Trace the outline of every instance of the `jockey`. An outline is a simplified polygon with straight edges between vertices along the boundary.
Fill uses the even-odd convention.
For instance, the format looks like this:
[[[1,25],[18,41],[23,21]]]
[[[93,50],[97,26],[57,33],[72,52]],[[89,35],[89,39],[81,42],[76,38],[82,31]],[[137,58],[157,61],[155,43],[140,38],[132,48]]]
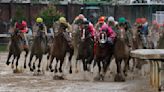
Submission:
[[[81,29],[82,28],[82,24],[85,18],[86,17],[82,14],[80,14],[74,19],[73,24],[77,25],[78,29]]]
[[[99,33],[98,31],[100,31],[100,27],[101,28],[103,24],[107,24],[105,23],[105,19],[106,17],[105,16],[101,16],[98,20],[97,24],[95,26],[96,31]]]
[[[82,24],[84,19],[85,18],[83,14],[79,14],[74,20],[73,23],[76,24]]]
[[[160,38],[160,33],[161,29],[159,24],[158,24],[156,20],[153,20],[152,25],[149,31],[148,37],[150,38],[153,43],[154,48],[158,47],[157,46],[158,39]]]
[[[111,17],[108,17],[107,23],[110,27],[114,28],[115,26],[115,20],[113,16],[109,16]]]
[[[149,29],[148,31],[148,23],[146,19],[147,18],[141,18],[141,24],[142,22],[141,30],[139,30],[140,36],[141,34],[141,40],[142,38],[144,48],[147,48],[148,46],[147,44],[148,40],[147,42],[148,39],[147,38]]]
[[[90,35],[93,40],[94,40],[95,34],[95,29],[92,23],[90,22],[86,19],[84,19],[83,26],[83,28],[90,32]]]
[[[68,42],[68,43],[72,48],[71,38],[72,40],[72,27],[71,26],[67,21],[65,17],[60,17],[58,21],[57,22],[58,26],[59,24],[59,29],[57,30],[62,31],[63,31],[65,38]]]
[[[47,43],[47,28],[43,21],[44,20],[40,17],[39,16],[36,20],[36,23],[33,28],[33,31],[36,31],[37,35],[40,34],[42,37],[43,35],[43,40],[45,44],[45,46],[49,45]],[[45,35],[45,39],[44,37]]]
[[[106,33],[107,31],[107,35],[108,37],[107,42],[111,45],[115,44],[114,43],[114,39],[115,41],[116,34],[112,29],[111,27],[106,24],[103,24],[100,29],[99,32],[105,31]]]
[[[40,32],[45,34],[47,38],[47,28],[45,24],[43,23],[43,19],[40,17],[39,16],[36,20],[36,26],[35,24],[36,28],[36,29],[33,30],[39,32]]]
[[[118,22],[116,21],[115,20],[113,16],[109,16],[111,17],[108,17],[107,23],[109,27],[110,26],[113,30],[113,32],[114,30],[117,35],[118,31],[117,28]]]
[[[22,32],[21,36],[24,46],[28,46],[28,43],[27,38],[25,34],[27,31],[28,33],[27,22],[23,20],[24,21],[19,21],[15,23],[15,28],[17,32],[18,30],[21,34]]]
[[[119,24],[119,28],[124,28],[126,33],[126,38],[128,42],[129,47],[133,46],[132,45],[132,41],[131,37],[132,39],[131,27],[129,23],[124,17],[120,17],[118,20]]]

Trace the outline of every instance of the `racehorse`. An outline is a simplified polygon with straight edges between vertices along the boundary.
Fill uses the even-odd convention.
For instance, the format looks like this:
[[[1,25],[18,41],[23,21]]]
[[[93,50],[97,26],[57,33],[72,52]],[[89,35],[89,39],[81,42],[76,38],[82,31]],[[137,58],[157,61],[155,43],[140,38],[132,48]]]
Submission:
[[[48,52],[48,48],[46,44],[46,36],[43,32],[39,31],[38,32],[37,34],[34,38],[34,40],[31,47],[31,51],[29,63],[28,66],[29,64],[30,71],[36,70],[35,69],[35,63],[39,58],[38,69],[38,73],[41,72],[40,68],[42,59],[44,54],[46,54]],[[33,63],[33,67],[31,67],[31,63],[34,55],[35,57],[36,55],[36,58],[34,62]]]
[[[90,33],[87,29],[83,28],[84,29],[80,30],[80,36],[79,34],[80,37],[78,49],[78,52],[76,60],[76,73],[78,71],[77,68],[77,64],[78,60],[82,60],[83,66],[83,70],[85,71],[89,71],[90,63],[91,65],[94,56],[93,47],[94,42],[92,38],[91,39],[91,34]]]
[[[126,76],[128,74],[126,73],[128,68],[130,56],[130,49],[128,45],[128,43],[126,39],[127,39],[126,36],[127,35],[125,29],[122,27],[120,28],[119,29],[120,32],[118,32],[117,37],[115,41],[114,50],[114,54],[115,60],[117,67],[117,73],[114,80],[117,81],[125,81],[124,75]],[[123,75],[122,72],[121,64],[124,59],[125,64],[123,72],[125,74]]]
[[[69,57],[70,68],[69,73],[72,73],[72,67],[71,63],[72,57],[74,53],[74,51],[73,46],[72,48],[68,42],[69,37],[66,36],[68,36],[67,33],[68,32],[66,32],[62,29],[59,30],[55,33],[53,41],[53,45],[51,47],[50,58],[50,62],[49,67],[52,73],[54,70],[52,68],[52,64],[55,57],[56,59],[55,72],[56,74],[59,70],[60,73],[62,73],[62,67],[64,60],[65,57],[67,52],[70,54]],[[58,70],[57,68],[58,62],[60,59],[60,66]]]
[[[25,51],[27,53],[25,55],[24,68],[26,68],[26,59],[28,55],[29,51],[29,49],[26,45],[26,47],[24,47],[23,43],[21,39],[22,39],[21,36],[23,34],[18,31],[20,30],[13,29],[16,30],[12,33],[11,38],[11,42],[9,46],[9,52],[6,64],[8,65],[11,63],[9,61],[11,56],[13,55],[14,57],[12,61],[12,68],[14,68],[14,64],[13,66],[15,58],[16,60],[16,72],[18,71],[18,67],[17,69],[18,65],[18,62],[22,51]]]
[[[94,62],[97,63],[99,71],[99,73],[97,77],[96,76],[95,80],[100,80],[102,78],[103,81],[104,79],[104,77],[106,72],[111,60],[111,58],[113,54],[113,45],[109,44],[107,41],[107,33],[103,31],[103,32],[100,33],[98,38],[98,42],[97,40],[96,45],[94,49],[95,49],[95,53],[94,56],[95,54],[94,58]],[[101,61],[103,65],[103,69],[101,68]],[[101,75],[101,70],[103,70],[102,72],[102,73]]]

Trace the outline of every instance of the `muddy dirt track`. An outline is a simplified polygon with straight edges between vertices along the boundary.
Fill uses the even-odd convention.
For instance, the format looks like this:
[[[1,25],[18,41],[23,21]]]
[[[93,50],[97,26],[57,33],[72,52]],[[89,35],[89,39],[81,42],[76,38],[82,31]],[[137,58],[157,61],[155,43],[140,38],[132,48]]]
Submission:
[[[5,63],[7,58],[7,54],[5,51],[4,53],[0,53],[0,92],[155,92],[155,91],[149,84],[149,66],[148,64],[144,65],[143,69],[142,70],[137,72],[137,70],[134,72],[128,72],[128,77],[126,78],[126,82],[114,82],[113,79],[116,72],[116,68],[115,63],[113,60],[110,66],[111,71],[108,72],[105,78],[105,81],[94,81],[93,79],[94,77],[97,73],[97,68],[93,69],[93,73],[91,73],[79,71],[79,73],[75,73],[73,69],[73,74],[68,74],[68,67],[64,67],[67,65],[67,62],[63,65],[65,70],[64,73],[64,80],[53,80],[53,78],[54,74],[48,71],[44,71],[46,73],[44,75],[34,76],[34,73],[30,72],[28,68],[21,73],[17,74],[14,74],[11,68],[11,66],[7,66]],[[21,56],[19,63],[19,68],[23,69],[22,68],[23,62],[23,56]],[[42,64],[43,68],[42,67],[43,71],[45,68],[46,61],[46,57],[44,56]],[[29,61],[29,58],[26,60]],[[74,63],[74,58],[73,61]]]

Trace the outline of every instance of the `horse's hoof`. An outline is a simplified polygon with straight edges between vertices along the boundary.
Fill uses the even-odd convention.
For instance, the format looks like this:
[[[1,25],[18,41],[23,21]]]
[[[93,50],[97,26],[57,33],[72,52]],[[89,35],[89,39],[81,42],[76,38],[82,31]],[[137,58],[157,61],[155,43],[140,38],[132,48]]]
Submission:
[[[47,66],[46,71],[49,71],[49,68]]]
[[[37,70],[38,73],[42,72],[40,71],[42,70]]]
[[[34,71],[31,67],[30,70],[32,73]]]
[[[62,73],[62,71],[63,70],[59,69],[59,72]]]
[[[52,78],[55,80],[64,80],[63,76],[58,76],[56,75]]]
[[[36,69],[34,65],[33,67],[34,71]]]
[[[24,69],[26,69],[26,65],[24,65]]]
[[[54,70],[52,69],[49,71],[54,72]]]
[[[100,80],[104,81],[104,76],[102,75],[100,75]]]
[[[125,80],[125,78],[120,74],[116,74],[115,78],[114,79],[115,82],[124,82]]]
[[[69,73],[72,74],[72,70],[70,70]]]
[[[57,69],[55,69],[55,73],[59,72],[57,70]]]
[[[10,63],[11,62],[6,62],[6,65],[9,65]]]

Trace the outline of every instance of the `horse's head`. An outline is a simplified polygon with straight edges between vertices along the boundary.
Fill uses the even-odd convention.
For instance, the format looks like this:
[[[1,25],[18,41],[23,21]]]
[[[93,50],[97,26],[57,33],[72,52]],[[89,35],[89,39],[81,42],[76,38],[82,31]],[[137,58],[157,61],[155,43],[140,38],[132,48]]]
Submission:
[[[107,41],[107,32],[106,31],[102,31],[101,33],[100,31],[99,38],[99,43],[102,44],[106,43]]]
[[[120,27],[119,30],[117,37],[118,38],[122,40],[125,40],[126,38],[126,32],[124,28],[125,27]]]
[[[15,29],[15,30],[11,36],[11,40],[12,44],[17,44],[19,47],[21,43],[21,35],[22,35],[19,30]]]
[[[81,31],[81,35],[79,36],[81,36],[81,40],[85,40],[90,34],[89,30],[87,28],[83,28]]]

